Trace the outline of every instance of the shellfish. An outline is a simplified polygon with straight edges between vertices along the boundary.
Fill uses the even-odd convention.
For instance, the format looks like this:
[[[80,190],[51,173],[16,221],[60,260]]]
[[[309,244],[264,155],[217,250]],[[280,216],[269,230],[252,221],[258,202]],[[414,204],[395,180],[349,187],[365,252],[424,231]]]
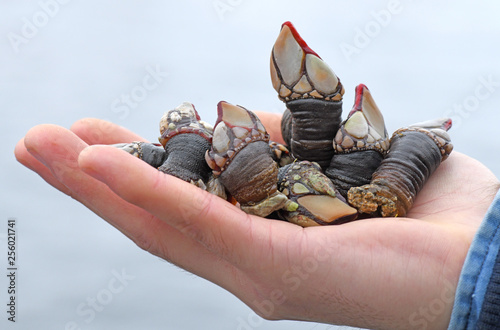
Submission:
[[[440,164],[451,152],[453,148],[447,131],[451,128],[451,120],[446,117],[412,125],[406,128],[401,128],[393,133],[391,140],[389,152],[373,175],[371,183],[363,186],[351,188],[348,193],[348,199],[350,204],[358,208],[359,212],[392,217],[405,216],[412,205],[418,193],[423,187],[425,183]]]
[[[304,227],[321,225],[340,224],[354,220],[357,216],[357,210],[347,204],[342,196],[339,196],[332,182],[323,174],[319,165],[308,161],[299,161],[280,168],[279,173],[278,184],[279,190],[283,192],[289,199],[298,204],[298,208],[292,211],[280,210],[279,215],[284,219]]]
[[[332,145],[332,141],[341,121],[343,87],[339,79],[333,71],[305,42],[294,27],[291,22],[285,22],[272,50],[270,68],[273,87],[278,93],[279,98],[286,103],[287,110],[283,118],[282,130],[284,139],[295,157],[300,160],[316,161],[323,169],[329,165],[334,152]]]
[[[281,123],[284,145],[271,141],[265,127],[254,113],[240,106],[221,101],[217,106],[218,117],[214,128],[203,122],[192,104],[185,102],[164,115],[160,121],[161,145],[151,143],[137,142],[115,145],[164,172],[175,176],[226,199],[235,200],[245,212],[264,217],[277,217],[302,226],[339,224],[370,216],[404,216],[412,206],[416,196],[430,176],[453,149],[447,130],[451,127],[451,120],[446,118],[428,121],[397,130],[390,139],[381,112],[367,87],[361,83],[356,87],[354,104],[345,121],[341,120],[344,88],[336,74],[304,41],[290,22],[284,22],[271,52],[270,69],[272,85],[286,106]]]
[[[225,191],[216,180],[212,177],[211,170],[205,160],[205,152],[210,149],[213,128],[208,124],[202,121],[193,104],[185,102],[164,114],[160,121],[160,134],[159,141],[161,145],[143,142],[135,142],[128,144],[117,144],[114,146],[122,149],[146,162],[164,173],[170,174],[224,198],[226,197]]]
[[[271,156],[268,133],[256,115],[244,108],[221,101],[218,105],[218,118],[214,128],[213,141],[210,151],[206,151],[206,160],[213,172],[214,176],[219,178],[221,182],[228,191],[240,204],[241,209],[248,213],[264,217],[281,208],[294,209],[295,205],[289,201],[287,197],[277,190],[278,166]]]
[[[345,197],[347,196],[347,191],[352,187],[360,186],[369,183],[373,174],[380,164],[389,147],[389,137],[385,125],[383,117],[370,92],[365,85],[361,84],[356,87],[354,105],[346,120],[342,122],[340,127],[333,141],[333,146],[335,153],[325,173],[332,181],[341,194]]]

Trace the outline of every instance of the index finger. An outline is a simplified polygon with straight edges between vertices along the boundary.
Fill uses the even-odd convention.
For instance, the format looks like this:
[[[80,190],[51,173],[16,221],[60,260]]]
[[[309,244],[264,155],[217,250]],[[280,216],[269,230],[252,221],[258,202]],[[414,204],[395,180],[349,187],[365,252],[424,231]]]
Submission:
[[[138,159],[131,156],[121,150],[105,146],[91,146],[82,151],[79,158],[79,165],[86,173],[105,183],[118,195],[127,201],[144,209],[161,219],[187,236],[203,244],[207,249],[233,264],[243,268],[266,264],[265,258],[273,258],[268,250],[282,251],[286,244],[288,235],[303,229],[288,223],[261,218],[247,214],[231,204],[188,183],[159,171]]]

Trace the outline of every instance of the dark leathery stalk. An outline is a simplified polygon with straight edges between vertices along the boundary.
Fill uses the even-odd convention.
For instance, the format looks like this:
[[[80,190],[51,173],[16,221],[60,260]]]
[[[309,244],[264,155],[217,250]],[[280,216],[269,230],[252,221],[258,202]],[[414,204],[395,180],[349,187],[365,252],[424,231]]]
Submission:
[[[412,206],[419,192],[426,182],[452,150],[451,143],[437,136],[430,129],[411,128],[400,129],[395,132],[391,138],[390,151],[375,172],[370,183],[361,187],[353,188],[348,192],[349,203],[357,207],[360,212],[377,215],[398,217],[405,216]],[[452,125],[448,119],[449,125],[446,130]]]
[[[341,154],[335,154],[329,166],[325,171],[325,174],[329,177],[341,195],[347,198],[347,193],[350,188],[364,185],[370,183],[373,174],[377,169],[384,158],[380,152],[373,150],[364,150],[366,151]]]
[[[342,106],[342,101],[327,101],[315,99],[300,99],[287,102],[287,107],[290,111],[292,115],[292,120],[290,148],[294,156],[300,160],[307,160],[316,162],[323,168],[327,168],[334,154],[332,142],[341,122]]]
[[[205,152],[210,149],[210,143],[204,138],[196,134],[188,133],[175,135],[169,140],[165,146],[165,148],[167,155],[167,159],[158,169],[163,172],[169,174],[188,182],[196,182],[200,180],[207,183],[211,170],[205,160]]]

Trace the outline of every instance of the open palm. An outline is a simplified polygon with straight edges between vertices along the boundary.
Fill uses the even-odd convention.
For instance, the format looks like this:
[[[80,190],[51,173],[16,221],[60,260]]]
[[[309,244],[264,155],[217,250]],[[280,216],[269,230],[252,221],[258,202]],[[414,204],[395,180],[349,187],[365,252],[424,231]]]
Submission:
[[[446,328],[449,321],[455,289],[464,260],[473,237],[496,192],[497,180],[491,172],[477,161],[455,152],[438,169],[418,196],[414,206],[406,218],[379,218],[363,220],[337,226],[303,228],[283,221],[275,221],[246,214],[233,205],[194,186],[161,172],[120,150],[107,146],[86,146],[98,144],[110,144],[144,139],[119,126],[97,119],[78,120],[70,130],[53,125],[41,125],[31,129],[16,147],[16,158],[56,188],[78,200],[122,232],[142,248],[227,289],[266,319],[293,319],[385,329],[434,328]],[[279,115],[258,113],[273,139],[279,140]]]

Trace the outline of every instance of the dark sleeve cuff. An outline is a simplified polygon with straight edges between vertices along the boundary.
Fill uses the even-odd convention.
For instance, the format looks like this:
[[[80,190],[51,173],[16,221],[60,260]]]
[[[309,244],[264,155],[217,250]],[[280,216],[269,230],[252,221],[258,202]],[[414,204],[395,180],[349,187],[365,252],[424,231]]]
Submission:
[[[500,329],[500,252],[500,191],[499,191],[489,209],[474,238],[463,266],[455,295],[454,305],[448,330],[473,329]]]
[[[490,281],[487,287],[477,325],[477,329],[496,329],[500,328],[500,253],[497,255],[490,279]]]

